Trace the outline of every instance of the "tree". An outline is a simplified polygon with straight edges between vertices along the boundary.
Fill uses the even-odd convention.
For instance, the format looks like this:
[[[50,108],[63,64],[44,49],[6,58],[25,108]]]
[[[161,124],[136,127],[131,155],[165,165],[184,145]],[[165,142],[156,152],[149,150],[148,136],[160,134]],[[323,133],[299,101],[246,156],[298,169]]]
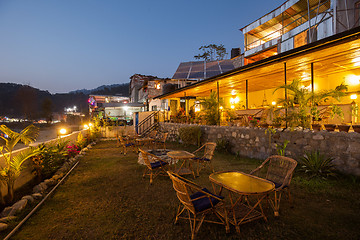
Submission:
[[[218,45],[214,44],[208,44],[210,45],[205,45],[200,47],[199,50],[201,50],[204,52],[201,54],[195,55],[194,58],[197,59],[204,59],[205,61],[224,60],[227,54],[226,49],[223,44]]]
[[[211,92],[210,96],[209,97],[200,99],[200,104],[202,105],[203,109],[203,115],[207,125],[216,125],[220,123],[219,106],[222,103],[218,101],[216,92]]]
[[[6,143],[2,146],[0,146],[0,151],[5,161],[5,166],[0,166],[0,180],[7,185],[8,193],[8,198],[9,202],[13,201],[14,195],[14,187],[16,179],[18,178],[23,168],[23,164],[27,159],[38,154],[38,150],[30,148],[15,155],[13,154],[13,150],[17,143],[20,141],[27,145],[35,141],[39,133],[39,129],[33,125],[30,125],[24,129],[19,133],[13,131],[5,125],[0,125],[0,131],[7,135],[9,137],[0,136],[0,138]],[[1,196],[2,203],[4,203],[3,197]]]
[[[46,120],[48,124],[50,124],[52,120],[53,116],[52,115],[52,108],[53,108],[52,104],[53,104],[51,99],[49,98],[47,98],[43,101],[42,106],[42,114],[43,116]]]

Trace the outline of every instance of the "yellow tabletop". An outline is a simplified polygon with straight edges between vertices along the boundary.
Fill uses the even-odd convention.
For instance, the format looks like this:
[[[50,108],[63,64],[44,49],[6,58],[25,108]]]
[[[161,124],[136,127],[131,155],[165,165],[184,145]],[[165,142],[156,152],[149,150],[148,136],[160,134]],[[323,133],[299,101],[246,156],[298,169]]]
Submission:
[[[168,156],[175,159],[186,159],[195,157],[195,155],[186,151],[171,151],[167,153]]]
[[[256,194],[264,194],[268,192],[273,191],[275,187],[274,183],[261,178],[236,171],[227,171],[221,172],[214,173],[209,176],[209,180],[221,186],[237,193],[245,195]]]

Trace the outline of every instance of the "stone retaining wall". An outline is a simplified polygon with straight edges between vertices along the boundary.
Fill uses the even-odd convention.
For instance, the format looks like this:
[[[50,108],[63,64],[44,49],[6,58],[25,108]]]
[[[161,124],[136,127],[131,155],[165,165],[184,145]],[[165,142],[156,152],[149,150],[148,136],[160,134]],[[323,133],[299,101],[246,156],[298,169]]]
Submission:
[[[318,150],[327,156],[334,158],[334,163],[339,171],[345,173],[360,176],[360,134],[355,132],[331,132],[323,131],[317,132],[307,129],[295,129],[294,131],[278,129],[275,134],[271,134],[271,142],[269,146],[269,134],[265,134],[265,128],[238,127],[234,126],[212,126],[200,125],[203,134],[202,143],[207,141],[216,142],[220,139],[227,139],[230,143],[232,152],[237,153],[241,156],[260,159],[264,159],[271,155],[276,154],[276,144],[283,144],[286,139],[290,141],[286,148],[286,156],[297,159],[305,154],[303,153]],[[178,129],[182,127],[193,126],[198,126],[194,125],[173,123],[161,123],[161,129],[170,133],[170,137],[174,136],[178,133]]]

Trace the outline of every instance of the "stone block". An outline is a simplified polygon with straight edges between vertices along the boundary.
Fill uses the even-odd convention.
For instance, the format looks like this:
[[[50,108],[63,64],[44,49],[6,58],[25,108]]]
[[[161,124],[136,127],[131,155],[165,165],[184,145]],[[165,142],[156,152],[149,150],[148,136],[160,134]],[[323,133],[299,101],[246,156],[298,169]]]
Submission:
[[[320,134],[317,134],[313,136],[312,139],[317,140],[324,140],[324,136]]]
[[[35,193],[31,195],[34,199],[40,199],[44,196],[40,193]]]
[[[8,225],[4,223],[0,223],[0,231],[3,231],[8,228]]]
[[[6,217],[11,215],[9,214],[13,212],[13,207],[9,206],[11,207],[5,207],[3,210],[0,215],[2,216],[0,217]]]
[[[24,199],[32,203],[33,201],[34,203],[34,198],[32,196],[28,195],[24,196],[21,198]]]
[[[28,201],[25,199],[21,199],[23,200],[20,200],[17,202],[12,206],[13,210],[13,211],[18,212],[22,211],[26,206]]]

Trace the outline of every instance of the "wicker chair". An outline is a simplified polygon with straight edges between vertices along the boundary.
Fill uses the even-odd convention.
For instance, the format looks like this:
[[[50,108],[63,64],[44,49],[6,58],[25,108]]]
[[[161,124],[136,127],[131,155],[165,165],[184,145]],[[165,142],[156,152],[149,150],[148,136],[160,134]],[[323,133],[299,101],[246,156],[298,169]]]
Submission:
[[[223,204],[224,197],[213,194],[208,190],[206,188],[202,188],[194,183],[172,172],[168,171],[167,173],[172,181],[173,185],[180,203],[175,219],[175,225],[179,219],[185,219],[189,220],[191,231],[191,239],[194,239],[196,234],[199,230],[203,222],[207,222],[225,225],[226,232],[229,232],[229,223],[228,225],[226,210]],[[213,220],[204,219],[208,213],[212,213],[217,216],[217,219]],[[187,212],[187,216],[182,216],[183,212]]]
[[[192,160],[196,161],[198,166],[197,167],[197,175],[199,175],[200,170],[206,167],[206,165],[209,165],[213,173],[214,171],[214,169],[211,162],[213,157],[216,146],[216,143],[212,142],[207,142],[209,143],[206,143],[198,149],[193,152],[195,155],[200,153],[204,153],[203,154],[202,156],[195,156]]]
[[[166,172],[168,167],[168,163],[162,160],[158,157],[155,155],[149,153],[139,148],[139,150],[142,155],[142,157],[146,166],[145,170],[143,174],[143,177],[145,177],[145,175],[149,175],[150,177],[150,183],[151,185],[153,181],[158,175],[162,174],[166,175]]]
[[[122,147],[122,151],[125,156],[127,152],[128,147],[129,148],[133,151],[136,152],[137,145],[136,144],[136,143],[129,141],[125,140],[121,135],[117,135],[117,143],[118,147]]]
[[[273,201],[268,195],[268,199],[274,211],[274,216],[279,216],[279,210],[282,191],[286,190],[288,195],[289,202],[292,203],[290,192],[290,184],[294,170],[297,165],[297,161],[288,157],[275,155],[268,158],[257,168],[250,173],[250,174],[254,175],[260,172],[260,170],[268,166],[266,174],[264,178],[274,183],[275,184],[274,199]]]
[[[158,135],[159,133],[159,137],[154,140],[154,143],[157,149],[158,145],[162,145],[163,149],[166,149],[166,141],[168,134],[168,132],[162,133],[159,132]]]

